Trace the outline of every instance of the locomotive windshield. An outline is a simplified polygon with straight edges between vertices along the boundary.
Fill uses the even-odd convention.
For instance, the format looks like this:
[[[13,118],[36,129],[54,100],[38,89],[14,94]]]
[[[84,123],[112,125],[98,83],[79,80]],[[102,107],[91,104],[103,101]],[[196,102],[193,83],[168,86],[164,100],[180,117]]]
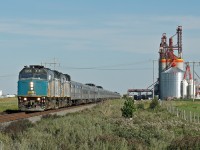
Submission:
[[[21,79],[32,78],[43,79],[47,79],[47,72],[43,69],[29,68],[25,68],[27,69],[23,69],[20,74],[19,77]]]

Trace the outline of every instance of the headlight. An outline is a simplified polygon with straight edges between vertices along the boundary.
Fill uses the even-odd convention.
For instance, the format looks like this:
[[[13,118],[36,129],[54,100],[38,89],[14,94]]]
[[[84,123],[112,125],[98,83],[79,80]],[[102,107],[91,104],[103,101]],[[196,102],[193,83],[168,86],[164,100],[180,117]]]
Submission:
[[[28,98],[24,98],[24,101],[28,100],[26,99]]]
[[[32,82],[30,82],[30,87],[33,88],[34,87],[34,83]]]
[[[40,101],[40,98],[37,98],[38,101]]]

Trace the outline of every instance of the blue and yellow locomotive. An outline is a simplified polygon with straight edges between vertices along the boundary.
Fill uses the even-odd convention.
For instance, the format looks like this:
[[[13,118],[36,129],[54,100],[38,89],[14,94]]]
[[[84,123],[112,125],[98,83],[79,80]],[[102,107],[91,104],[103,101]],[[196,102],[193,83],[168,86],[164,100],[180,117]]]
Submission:
[[[21,70],[19,74],[18,89],[18,104],[19,110],[24,111],[43,111],[48,109],[52,109],[69,106],[73,104],[77,104],[93,102],[100,101],[106,99],[119,98],[120,96],[118,93],[105,90],[101,87],[93,84],[84,84],[73,81],[71,81],[71,77],[67,74],[61,73],[55,70],[52,70],[43,66],[37,65],[29,65],[31,66],[26,66]]]

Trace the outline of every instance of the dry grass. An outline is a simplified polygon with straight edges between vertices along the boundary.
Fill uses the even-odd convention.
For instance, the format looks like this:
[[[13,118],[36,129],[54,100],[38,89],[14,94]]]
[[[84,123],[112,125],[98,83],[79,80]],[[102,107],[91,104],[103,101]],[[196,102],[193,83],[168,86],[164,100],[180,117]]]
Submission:
[[[11,138],[8,134],[0,133],[0,140],[3,141],[5,149],[18,149],[22,150],[29,149],[45,149],[54,150],[59,149],[82,150],[95,149],[99,150],[116,149],[120,150],[133,149],[166,149],[171,147],[179,149],[182,146],[179,139],[192,139],[195,141],[200,135],[200,125],[198,124],[189,123],[176,117],[161,109],[159,110],[139,109],[135,112],[132,120],[123,118],[121,113],[121,109],[124,103],[124,100],[116,100],[114,101],[107,101],[98,105],[92,109],[88,109],[77,113],[69,114],[63,117],[51,116],[47,116],[39,122],[33,126],[29,126],[24,132],[17,132],[15,129],[15,136]],[[177,140],[180,145],[175,145]],[[188,149],[192,149],[192,143]],[[199,145],[195,145],[195,148]]]

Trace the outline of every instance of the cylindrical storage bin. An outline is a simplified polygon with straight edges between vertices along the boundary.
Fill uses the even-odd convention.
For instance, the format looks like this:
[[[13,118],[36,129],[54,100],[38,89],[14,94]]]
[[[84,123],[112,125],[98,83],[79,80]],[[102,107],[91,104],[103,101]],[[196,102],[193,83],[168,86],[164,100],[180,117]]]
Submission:
[[[187,98],[187,95],[188,91],[187,93],[188,83],[186,79],[185,78],[182,82],[181,80],[181,97],[183,98]]]
[[[160,97],[161,99],[176,98],[180,98],[181,96],[181,82],[183,78],[184,72],[184,71],[176,67],[172,67],[167,70],[161,73],[161,81],[160,79],[161,84],[159,85],[161,85],[160,90]]]
[[[194,86],[193,88],[193,84],[193,79],[190,79],[188,85],[188,96],[189,98],[193,98],[193,89],[194,87],[194,97],[195,95],[195,90],[196,92],[195,85]]]

